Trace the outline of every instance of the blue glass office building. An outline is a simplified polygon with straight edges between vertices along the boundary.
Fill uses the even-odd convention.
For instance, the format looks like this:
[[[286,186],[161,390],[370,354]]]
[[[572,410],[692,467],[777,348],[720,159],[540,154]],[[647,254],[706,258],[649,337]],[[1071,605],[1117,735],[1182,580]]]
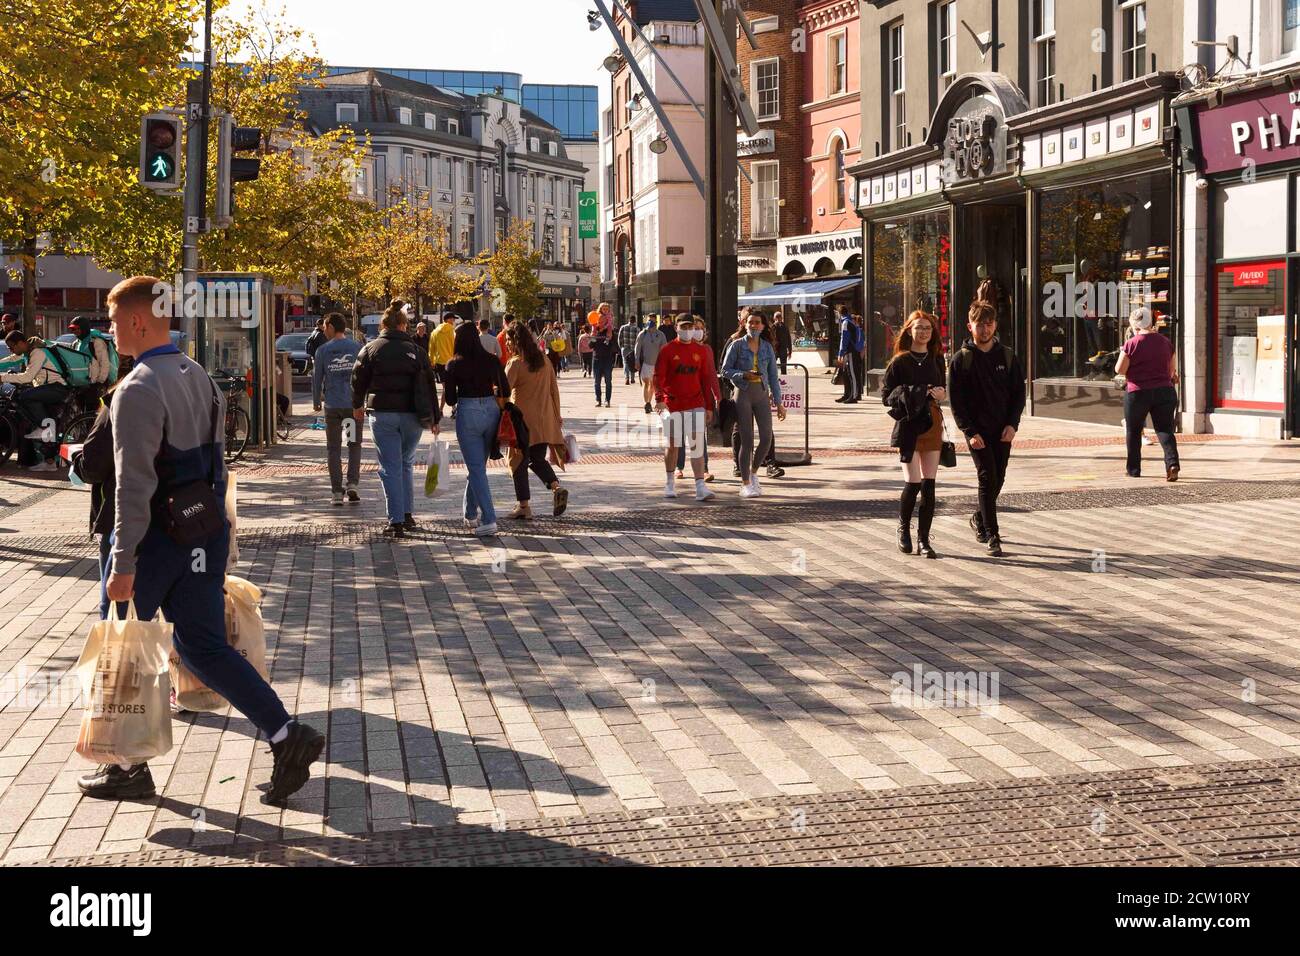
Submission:
[[[402,68],[330,66],[327,72],[336,74],[374,68],[403,78],[472,96],[483,94],[498,94],[523,106],[560,130],[566,141],[598,142],[598,109],[597,90],[596,86],[533,84],[523,84],[521,74],[480,71],[417,69]]]

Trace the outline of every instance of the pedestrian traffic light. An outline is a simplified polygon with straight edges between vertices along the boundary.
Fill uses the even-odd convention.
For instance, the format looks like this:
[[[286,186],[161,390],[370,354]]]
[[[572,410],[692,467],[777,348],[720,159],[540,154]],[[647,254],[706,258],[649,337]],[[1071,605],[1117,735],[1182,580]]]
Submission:
[[[256,150],[261,146],[262,129],[234,126],[234,117],[222,112],[218,118],[218,151],[216,207],[213,224],[216,228],[226,228],[232,224],[235,209],[234,196],[234,183],[256,180],[259,176],[261,160],[255,157],[238,157],[236,153]]]
[[[159,192],[174,192],[180,189],[180,158],[182,142],[182,120],[178,114],[166,112],[147,114],[142,120],[141,134],[139,180],[146,188]]]

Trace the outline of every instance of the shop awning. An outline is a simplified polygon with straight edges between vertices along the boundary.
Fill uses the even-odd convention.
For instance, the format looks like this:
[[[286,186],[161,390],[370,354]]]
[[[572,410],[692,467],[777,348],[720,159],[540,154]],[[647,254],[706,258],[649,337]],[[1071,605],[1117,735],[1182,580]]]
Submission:
[[[781,283],[738,296],[739,305],[819,305],[825,297],[860,284],[863,279],[859,276]]]

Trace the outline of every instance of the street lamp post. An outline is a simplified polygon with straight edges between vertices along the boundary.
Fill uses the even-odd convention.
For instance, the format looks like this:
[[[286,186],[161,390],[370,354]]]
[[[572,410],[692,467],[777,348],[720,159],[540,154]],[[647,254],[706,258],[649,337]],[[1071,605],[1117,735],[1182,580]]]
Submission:
[[[721,348],[724,328],[729,330],[737,311],[737,248],[739,228],[739,205],[737,149],[737,112],[726,88],[728,81],[718,57],[709,56],[706,76],[707,184],[705,295],[705,320],[709,328],[709,340],[716,349]],[[725,0],[700,0],[701,4],[710,3],[720,17],[725,37],[735,37],[738,23],[734,7]]]

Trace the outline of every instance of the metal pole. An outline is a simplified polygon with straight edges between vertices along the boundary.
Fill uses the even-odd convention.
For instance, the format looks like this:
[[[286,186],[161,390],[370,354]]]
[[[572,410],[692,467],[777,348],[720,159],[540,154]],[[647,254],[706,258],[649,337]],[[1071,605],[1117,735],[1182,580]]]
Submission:
[[[704,182],[654,93],[650,83],[645,76],[625,39],[615,25],[605,0],[594,0],[596,6],[644,94],[649,101],[660,123],[673,145],[700,193],[707,200],[708,193]],[[733,128],[731,140],[735,138]]]
[[[736,128],[737,114],[725,85],[726,79],[716,57],[709,55],[707,75],[708,187],[707,198],[706,321],[709,325],[710,341],[721,344],[735,320],[737,308],[737,247],[739,228],[739,202]],[[733,7],[724,0],[710,0],[721,19],[723,37],[736,36],[737,20]]]
[[[212,0],[205,0],[204,31],[204,55],[202,79],[189,81],[187,88],[186,176],[184,198],[183,277],[187,290],[198,278],[198,236],[209,231],[206,210],[206,173],[208,162],[208,120],[210,113],[212,45]],[[206,321],[201,309],[198,315],[188,315],[188,309],[182,320],[182,327],[196,360],[206,367]]]

